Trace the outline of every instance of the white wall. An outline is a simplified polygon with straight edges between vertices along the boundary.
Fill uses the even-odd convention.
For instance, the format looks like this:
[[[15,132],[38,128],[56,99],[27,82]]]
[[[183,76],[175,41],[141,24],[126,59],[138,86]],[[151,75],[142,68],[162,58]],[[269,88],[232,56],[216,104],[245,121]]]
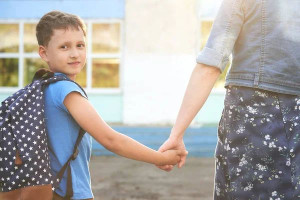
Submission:
[[[126,0],[125,33],[125,37],[124,74],[124,112],[123,121],[127,124],[170,124],[174,122],[191,72],[195,65],[195,61],[198,25],[196,13],[195,0],[166,0],[162,1],[158,0]]]
[[[125,82],[124,97],[124,123],[129,124],[169,124],[173,122],[177,114],[190,73],[194,64],[194,56],[158,55],[132,55],[127,57],[126,58]]]

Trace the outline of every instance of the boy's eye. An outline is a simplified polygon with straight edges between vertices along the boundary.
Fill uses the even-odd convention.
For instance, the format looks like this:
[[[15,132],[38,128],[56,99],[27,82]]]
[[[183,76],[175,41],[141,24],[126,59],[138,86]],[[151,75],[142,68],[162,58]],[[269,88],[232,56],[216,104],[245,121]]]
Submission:
[[[77,47],[82,48],[86,46],[83,44],[78,44]]]
[[[69,48],[65,45],[63,45],[59,48],[64,49],[66,49]]]

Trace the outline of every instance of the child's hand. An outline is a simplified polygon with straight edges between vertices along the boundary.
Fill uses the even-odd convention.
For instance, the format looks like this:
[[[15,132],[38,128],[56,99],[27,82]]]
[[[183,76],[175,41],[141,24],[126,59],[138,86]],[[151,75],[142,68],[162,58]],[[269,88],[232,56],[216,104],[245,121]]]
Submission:
[[[174,137],[170,137],[169,139],[165,141],[163,145],[160,147],[158,151],[161,152],[163,152],[167,150],[174,149],[186,151],[186,150],[183,139],[178,139]],[[165,165],[161,166],[157,165],[157,167],[168,172],[172,170],[174,166],[172,165]],[[180,168],[185,164],[186,156],[187,158],[187,153],[183,156],[181,156],[181,159],[179,163],[178,161],[178,168]]]
[[[180,161],[182,156],[186,156],[188,152],[184,150],[168,150],[166,151],[161,153],[162,155],[162,159],[155,165],[175,165]]]

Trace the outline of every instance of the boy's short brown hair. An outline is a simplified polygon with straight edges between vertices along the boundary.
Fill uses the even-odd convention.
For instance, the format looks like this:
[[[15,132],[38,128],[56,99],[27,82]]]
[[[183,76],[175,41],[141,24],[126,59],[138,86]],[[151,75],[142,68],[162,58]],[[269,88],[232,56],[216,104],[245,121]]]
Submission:
[[[82,19],[79,17],[75,15],[58,11],[52,11],[50,12],[45,14],[40,20],[36,27],[36,34],[37,40],[39,45],[46,46],[47,46],[53,34],[53,30],[56,29],[63,29],[74,28],[78,30],[79,30],[80,27],[86,37],[86,27]]]

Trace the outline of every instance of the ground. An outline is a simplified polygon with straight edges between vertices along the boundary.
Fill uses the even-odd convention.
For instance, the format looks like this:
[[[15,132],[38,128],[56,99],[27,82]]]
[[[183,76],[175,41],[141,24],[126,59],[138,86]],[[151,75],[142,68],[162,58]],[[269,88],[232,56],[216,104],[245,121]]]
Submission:
[[[116,156],[93,156],[91,160],[90,170],[91,170],[93,192],[96,200],[211,200],[213,195],[214,159],[212,158],[188,158],[185,166],[181,169],[176,168],[171,172],[165,172],[152,165],[123,158]]]

